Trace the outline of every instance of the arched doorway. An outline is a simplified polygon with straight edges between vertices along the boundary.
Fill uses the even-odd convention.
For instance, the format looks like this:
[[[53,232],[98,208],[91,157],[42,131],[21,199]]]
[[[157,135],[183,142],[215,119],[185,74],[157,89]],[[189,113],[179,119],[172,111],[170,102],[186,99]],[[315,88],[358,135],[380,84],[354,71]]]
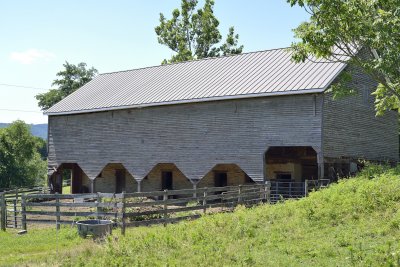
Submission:
[[[88,193],[90,189],[90,183],[89,179],[86,174],[85,174],[77,163],[62,163],[57,169],[49,178],[49,185],[52,193],[64,193],[68,194],[70,193],[74,194],[79,193]],[[71,190],[66,191],[62,189],[64,185],[68,187],[69,185]]]
[[[307,180],[313,180],[318,179],[318,172],[317,153],[311,146],[275,146],[268,149],[265,154],[265,171],[267,180],[284,180],[300,182]]]
[[[271,189],[271,201],[276,201],[282,198],[296,198],[303,197],[307,192],[306,180],[318,180],[318,170],[317,153],[311,146],[277,146],[275,147],[270,147],[265,154],[265,168],[266,180],[270,183]]]

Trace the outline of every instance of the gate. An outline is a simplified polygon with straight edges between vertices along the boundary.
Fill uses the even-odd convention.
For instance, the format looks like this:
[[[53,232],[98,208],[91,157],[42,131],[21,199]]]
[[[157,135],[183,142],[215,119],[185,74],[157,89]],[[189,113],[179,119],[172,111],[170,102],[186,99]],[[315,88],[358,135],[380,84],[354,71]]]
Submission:
[[[6,199],[6,227],[9,228],[22,228],[21,204],[20,198],[16,197],[18,198]]]
[[[49,190],[46,188],[33,188],[31,189],[20,189],[5,191],[0,193],[0,222],[1,230],[8,228],[22,229],[22,215],[21,198],[21,194],[26,193],[30,194],[31,193],[43,193]]]
[[[303,182],[299,182],[284,180],[275,180],[267,181],[270,185],[270,202],[275,203],[280,200],[289,199],[296,199],[304,197],[311,191],[326,187],[330,184],[328,179],[320,179],[318,180],[306,180]]]
[[[271,203],[275,203],[280,200],[289,199],[294,199],[301,198],[305,196],[306,196],[306,189],[305,182],[297,182],[281,180],[276,180],[272,181],[269,181],[270,185],[270,199]]]
[[[1,213],[0,215],[3,229],[4,228],[22,228],[21,204],[21,200],[20,195],[17,190],[15,191],[11,191],[3,192],[1,196]]]

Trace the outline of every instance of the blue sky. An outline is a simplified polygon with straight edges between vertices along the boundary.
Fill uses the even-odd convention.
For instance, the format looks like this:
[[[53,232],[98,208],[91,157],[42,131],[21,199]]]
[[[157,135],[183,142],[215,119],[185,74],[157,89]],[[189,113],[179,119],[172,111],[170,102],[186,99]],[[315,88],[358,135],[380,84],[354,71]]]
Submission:
[[[29,123],[46,123],[48,118],[41,113],[34,96],[48,89],[65,61],[75,64],[83,62],[98,69],[100,73],[157,65],[165,58],[170,58],[172,52],[166,47],[159,44],[153,28],[158,25],[159,13],[164,13],[169,19],[172,10],[180,5],[180,0],[116,1],[91,0],[79,1],[75,0],[61,1],[40,0],[34,1],[4,1],[0,8],[0,122],[11,122],[19,118]],[[292,30],[301,22],[307,20],[307,14],[300,8],[293,8],[283,0],[216,0],[215,13],[220,22],[221,34],[225,36],[230,25],[235,27],[236,32],[240,34],[240,43],[245,46],[244,52],[248,52],[289,46],[294,39]],[[39,89],[6,86],[5,84],[34,87]]]

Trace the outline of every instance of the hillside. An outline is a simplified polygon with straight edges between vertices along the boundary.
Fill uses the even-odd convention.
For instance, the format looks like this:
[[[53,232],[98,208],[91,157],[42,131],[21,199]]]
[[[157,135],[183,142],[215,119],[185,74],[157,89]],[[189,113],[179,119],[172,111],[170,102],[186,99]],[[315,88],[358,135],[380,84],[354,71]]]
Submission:
[[[298,201],[290,201],[274,205],[264,205],[248,209],[240,207],[233,213],[208,215],[195,221],[190,221],[164,227],[130,228],[125,237],[119,236],[119,231],[115,231],[114,238],[110,238],[104,243],[87,243],[92,241],[78,239],[74,229],[64,228],[56,242],[53,229],[53,235],[43,230],[31,231],[28,235],[15,238],[0,233],[0,249],[6,256],[17,248],[22,253],[11,257],[0,257],[0,262],[11,264],[25,262],[48,265],[85,266],[400,266],[400,167],[392,169],[372,165],[353,179],[343,180],[338,183]],[[38,252],[26,242],[32,237],[37,245],[43,243],[47,250]],[[53,241],[64,249],[54,258],[56,248],[50,248]],[[24,250],[28,251],[24,257]]]
[[[47,139],[47,124],[30,124],[31,129],[31,133],[35,136],[43,138],[43,139]],[[0,123],[0,128],[4,128],[8,126],[11,123]]]

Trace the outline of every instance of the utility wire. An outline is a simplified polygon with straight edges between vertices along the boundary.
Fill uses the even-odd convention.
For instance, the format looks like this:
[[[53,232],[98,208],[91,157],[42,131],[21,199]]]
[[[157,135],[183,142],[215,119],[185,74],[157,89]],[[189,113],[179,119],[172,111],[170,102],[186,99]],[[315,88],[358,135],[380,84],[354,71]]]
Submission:
[[[34,113],[44,113],[40,111],[25,110],[9,109],[0,109],[0,111],[4,111],[15,112],[19,112]]]
[[[16,87],[28,89],[39,90],[49,90],[45,88],[33,87],[29,86],[19,85],[10,84],[0,83],[0,87],[1,86]]]

